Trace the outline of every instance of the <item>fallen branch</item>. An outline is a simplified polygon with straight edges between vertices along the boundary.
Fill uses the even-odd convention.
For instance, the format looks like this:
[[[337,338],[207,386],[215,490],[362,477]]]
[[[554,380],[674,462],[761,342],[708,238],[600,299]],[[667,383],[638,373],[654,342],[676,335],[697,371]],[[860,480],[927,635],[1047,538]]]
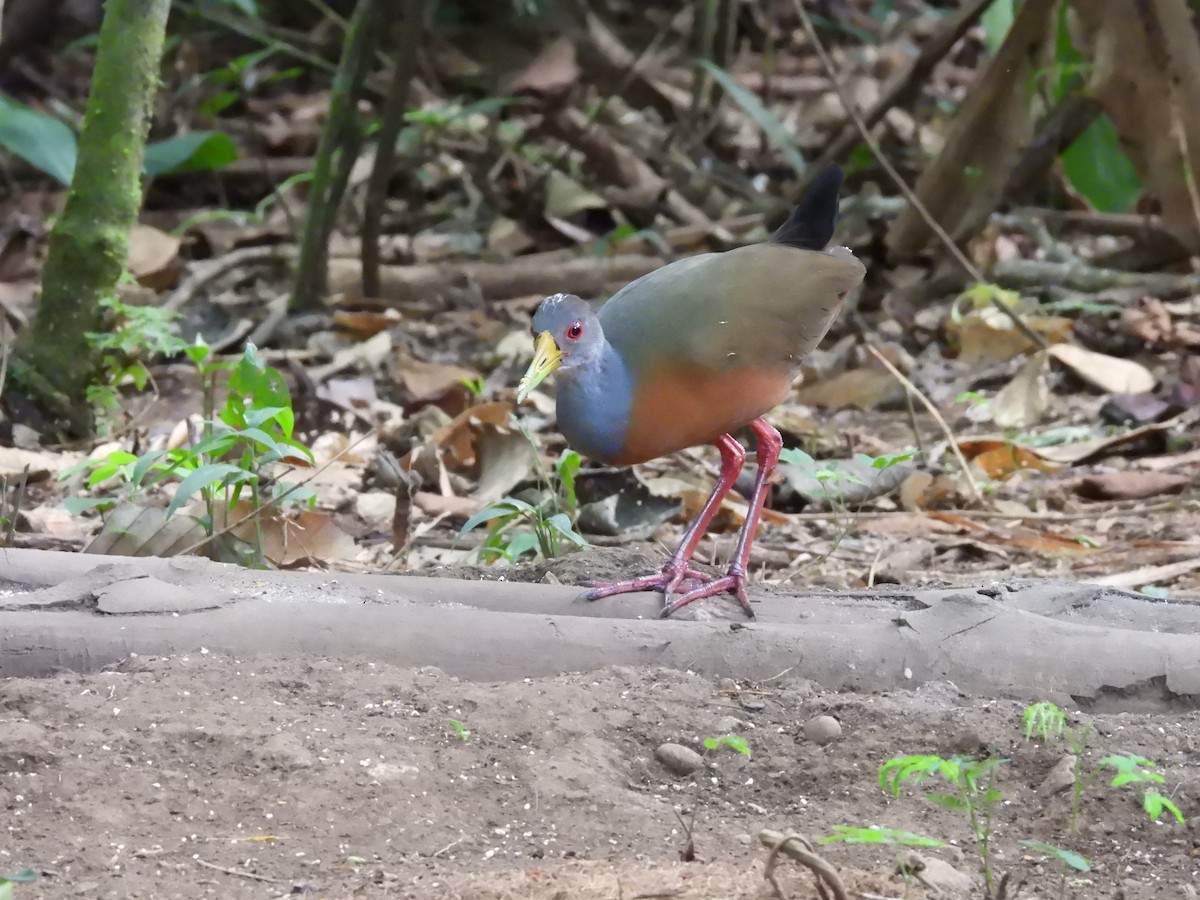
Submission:
[[[758,836],[761,844],[770,849],[764,868],[764,878],[771,884],[776,896],[782,900],[786,897],[774,873],[780,852],[812,870],[820,897],[827,898],[824,885],[828,885],[836,900],[849,900],[849,895],[844,884],[834,867],[816,853],[812,843],[804,836],[798,833],[783,834],[769,829],[762,829]]]
[[[1200,274],[1174,274],[1170,273],[1132,272],[1094,267],[1080,261],[1065,263],[1023,259],[1013,259],[998,263],[992,270],[992,278],[1001,286],[1018,289],[1060,287],[1088,293],[1095,293],[1113,288],[1138,288],[1162,298],[1188,296],[1200,291]]]

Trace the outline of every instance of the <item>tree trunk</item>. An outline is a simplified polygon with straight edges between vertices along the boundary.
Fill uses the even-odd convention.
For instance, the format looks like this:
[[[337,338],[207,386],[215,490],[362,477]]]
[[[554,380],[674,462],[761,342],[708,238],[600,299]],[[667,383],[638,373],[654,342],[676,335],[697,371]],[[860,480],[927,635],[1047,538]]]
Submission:
[[[170,0],[108,0],[99,38],[95,70],[80,137],[77,164],[64,210],[50,237],[41,294],[24,358],[43,389],[55,393],[59,402],[48,405],[69,409],[71,431],[91,432],[93,416],[85,394],[97,375],[98,358],[86,335],[104,327],[101,299],[112,293],[127,264],[130,228],[135,224],[141,203],[141,166],[153,99],[157,84]]]

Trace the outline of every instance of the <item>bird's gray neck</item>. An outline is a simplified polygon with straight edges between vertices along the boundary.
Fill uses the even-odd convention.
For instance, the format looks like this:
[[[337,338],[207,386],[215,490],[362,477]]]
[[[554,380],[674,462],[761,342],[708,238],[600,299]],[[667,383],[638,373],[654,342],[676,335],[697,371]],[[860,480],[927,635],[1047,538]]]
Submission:
[[[605,340],[599,353],[585,362],[560,370],[557,389],[557,413],[559,428],[571,446],[583,455],[607,463],[619,455],[625,444],[633,400],[634,383],[629,368],[616,350]]]

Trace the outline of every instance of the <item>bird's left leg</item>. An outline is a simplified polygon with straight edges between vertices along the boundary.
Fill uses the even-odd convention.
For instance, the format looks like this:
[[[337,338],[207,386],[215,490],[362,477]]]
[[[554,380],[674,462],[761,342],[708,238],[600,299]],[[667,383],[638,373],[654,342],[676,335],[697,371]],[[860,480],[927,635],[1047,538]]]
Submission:
[[[726,592],[734,593],[748,616],[755,616],[746,594],[747,571],[751,547],[759,526],[769,484],[769,479],[777,464],[782,446],[782,438],[777,430],[761,418],[750,424],[756,436],[758,468],[745,522],[739,536],[733,559],[725,575],[710,581],[670,601],[661,614],[664,618],[693,601]]]

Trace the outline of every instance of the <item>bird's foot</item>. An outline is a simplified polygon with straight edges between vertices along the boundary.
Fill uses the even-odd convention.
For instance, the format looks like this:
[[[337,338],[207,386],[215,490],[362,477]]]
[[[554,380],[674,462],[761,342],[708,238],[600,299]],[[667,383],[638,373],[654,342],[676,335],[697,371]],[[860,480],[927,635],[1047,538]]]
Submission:
[[[589,589],[582,594],[580,599],[592,601],[619,594],[635,592],[660,591],[669,597],[686,581],[710,582],[715,577],[709,573],[687,567],[675,567],[668,564],[661,572],[619,582],[595,584],[589,585]]]
[[[694,601],[715,596],[724,593],[732,593],[737,599],[748,617],[754,619],[755,615],[750,605],[746,591],[747,577],[745,573],[731,572],[717,578],[710,579],[704,584],[673,599],[667,593],[667,600],[659,618],[666,618]]]

